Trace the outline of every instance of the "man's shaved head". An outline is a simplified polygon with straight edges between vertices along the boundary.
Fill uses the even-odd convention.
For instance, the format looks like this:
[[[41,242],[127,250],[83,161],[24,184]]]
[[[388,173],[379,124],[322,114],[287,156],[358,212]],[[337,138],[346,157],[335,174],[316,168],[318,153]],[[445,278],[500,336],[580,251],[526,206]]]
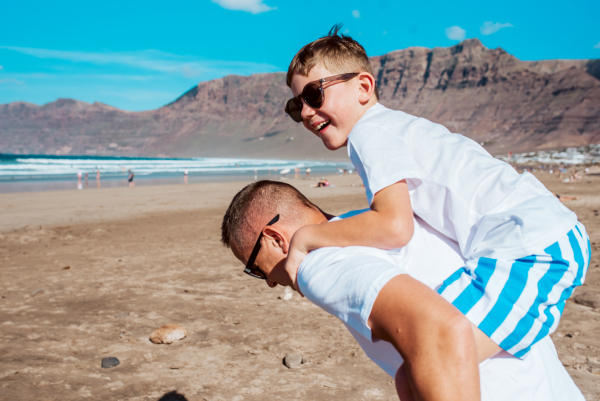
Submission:
[[[235,195],[223,219],[222,226],[222,243],[228,247],[232,247],[242,250],[252,248],[262,228],[274,217],[278,214],[280,215],[280,224],[291,226],[299,226],[308,224],[310,212],[321,210],[311,202],[294,187],[285,183],[266,180],[262,180],[248,185]]]

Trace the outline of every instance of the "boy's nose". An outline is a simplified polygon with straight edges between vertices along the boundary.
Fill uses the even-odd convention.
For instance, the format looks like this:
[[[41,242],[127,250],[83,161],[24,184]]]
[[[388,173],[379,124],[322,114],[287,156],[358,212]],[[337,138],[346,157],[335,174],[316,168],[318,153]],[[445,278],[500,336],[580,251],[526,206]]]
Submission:
[[[316,111],[305,103],[303,103],[302,111],[301,112],[301,116],[303,119],[304,120],[308,120],[313,116],[315,115]]]

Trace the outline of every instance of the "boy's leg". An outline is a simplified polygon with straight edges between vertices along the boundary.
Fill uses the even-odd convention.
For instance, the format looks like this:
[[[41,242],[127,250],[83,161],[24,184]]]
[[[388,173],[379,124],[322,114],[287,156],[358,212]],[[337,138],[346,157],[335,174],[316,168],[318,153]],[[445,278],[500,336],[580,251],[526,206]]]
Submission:
[[[467,266],[456,272],[445,281],[438,291],[445,298],[465,314],[467,318],[502,348],[517,357],[524,357],[532,345],[554,331],[558,324],[567,298],[571,296],[574,288],[582,284],[589,264],[591,250],[588,237],[582,224],[578,223],[570,232],[558,241],[537,254],[515,260],[500,260],[485,258],[467,261]]]

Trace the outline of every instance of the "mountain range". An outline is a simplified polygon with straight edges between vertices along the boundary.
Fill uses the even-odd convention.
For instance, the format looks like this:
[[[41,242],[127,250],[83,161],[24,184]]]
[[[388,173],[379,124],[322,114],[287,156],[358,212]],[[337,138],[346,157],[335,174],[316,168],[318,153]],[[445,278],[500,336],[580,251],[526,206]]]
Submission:
[[[24,154],[153,156],[164,157],[235,157],[303,159],[345,159],[345,149],[332,152],[325,149],[320,140],[285,115],[283,108],[291,93],[285,82],[285,73],[269,73],[246,76],[231,76],[200,83],[172,102],[156,110],[137,112],[124,111],[98,102],[92,104],[70,99],[62,99],[40,106],[24,102],[16,102],[0,105],[0,153]],[[479,142],[492,154],[552,149],[600,143],[600,60],[561,60],[521,61],[500,48],[488,50],[478,39],[470,39],[451,47],[433,49],[413,47],[370,58],[380,93],[380,102],[387,107],[430,119]]]

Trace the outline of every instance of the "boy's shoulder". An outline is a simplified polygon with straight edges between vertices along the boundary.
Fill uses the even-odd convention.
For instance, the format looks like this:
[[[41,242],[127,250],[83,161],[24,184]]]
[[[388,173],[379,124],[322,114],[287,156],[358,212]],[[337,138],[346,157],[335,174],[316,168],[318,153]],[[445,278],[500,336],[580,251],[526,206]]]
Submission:
[[[447,132],[442,126],[427,119],[415,116],[402,111],[390,109],[378,103],[370,108],[359,120],[354,126],[349,136],[350,140],[357,140],[365,135],[371,136],[374,131],[378,131],[383,135],[410,135],[416,128],[420,131],[434,131],[440,128]]]

